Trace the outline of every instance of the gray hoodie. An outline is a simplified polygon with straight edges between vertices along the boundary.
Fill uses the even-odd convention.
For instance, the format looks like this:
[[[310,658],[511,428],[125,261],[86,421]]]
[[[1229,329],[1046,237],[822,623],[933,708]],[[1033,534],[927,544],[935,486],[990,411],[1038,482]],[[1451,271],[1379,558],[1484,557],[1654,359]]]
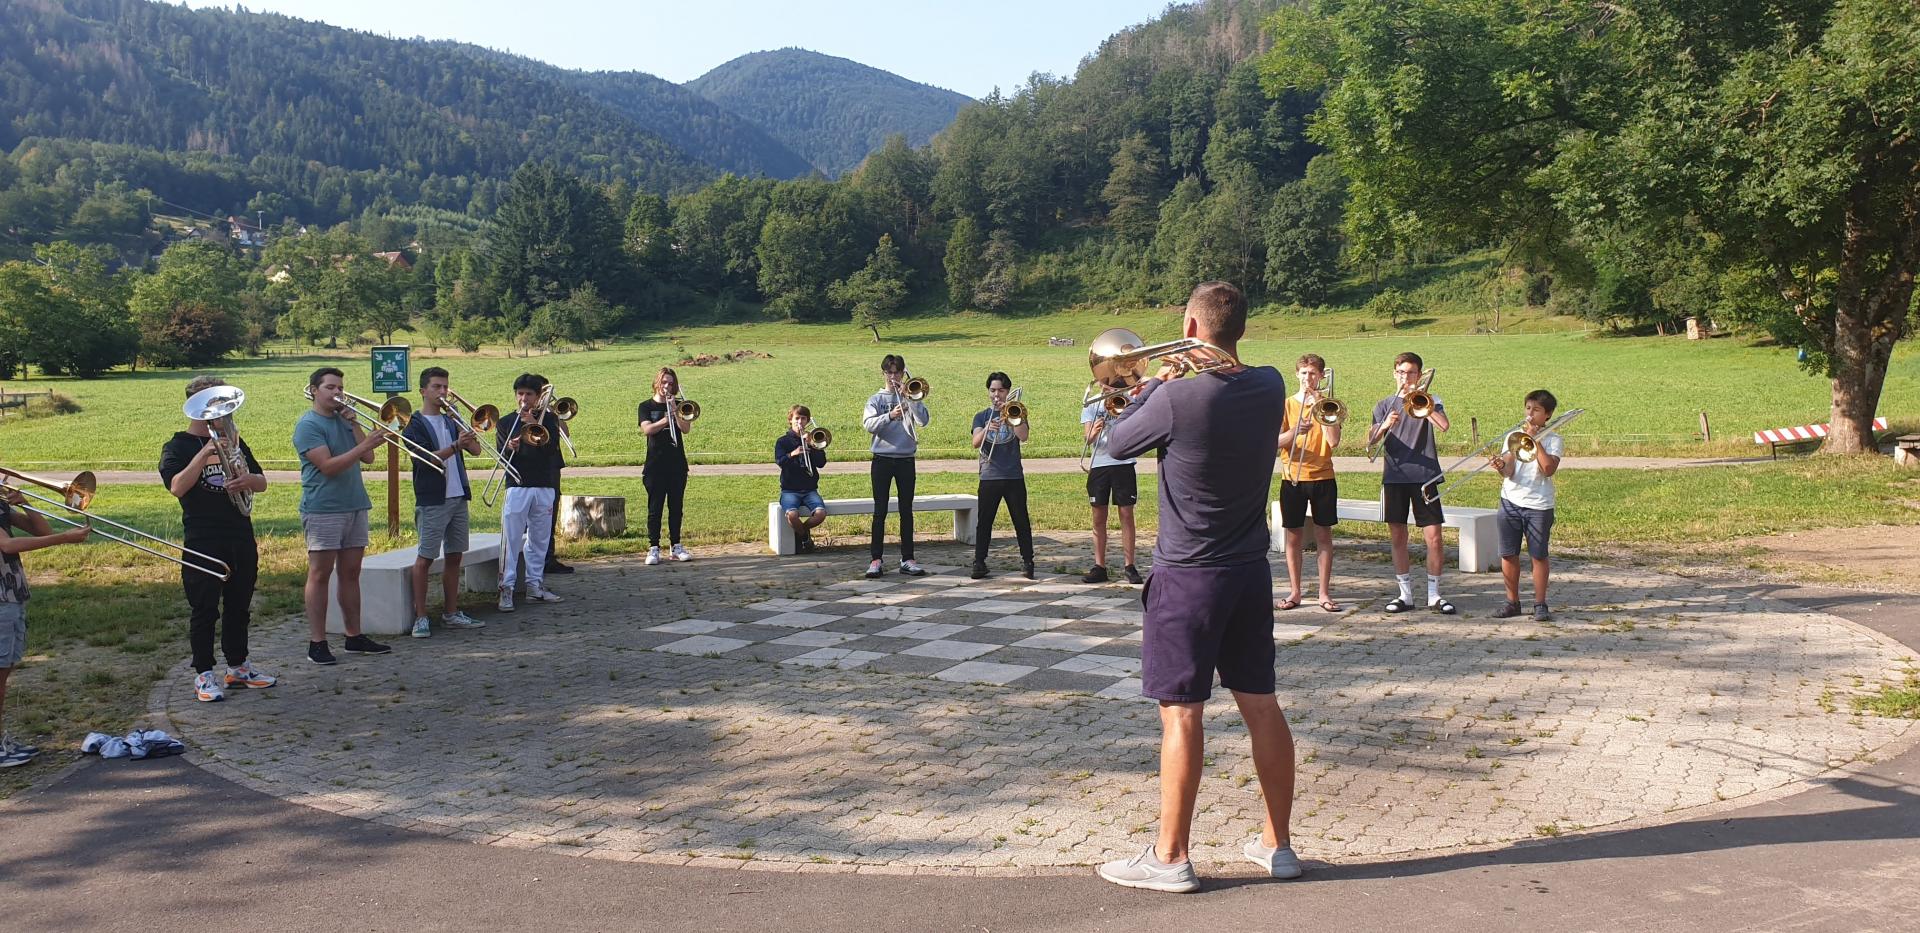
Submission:
[[[901,397],[882,389],[871,397],[866,405],[863,417],[863,426],[873,437],[871,452],[876,457],[911,458],[917,454],[917,444],[913,436],[909,434],[905,416],[898,420],[889,419],[888,414]],[[923,402],[907,402],[906,409],[922,428],[929,422],[929,413]]]

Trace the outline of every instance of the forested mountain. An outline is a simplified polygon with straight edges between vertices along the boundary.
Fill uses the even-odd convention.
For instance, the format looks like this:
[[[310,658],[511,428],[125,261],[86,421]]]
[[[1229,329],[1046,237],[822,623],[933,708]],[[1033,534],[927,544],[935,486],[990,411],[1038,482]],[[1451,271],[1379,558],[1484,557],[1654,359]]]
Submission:
[[[715,176],[713,169],[635,121],[636,92],[611,105],[573,83],[453,44],[401,41],[271,14],[189,9],[138,0],[12,0],[0,6],[0,142],[8,150],[33,137],[84,140],[176,154],[165,160],[180,166],[182,152],[227,159],[226,167],[293,199],[303,217],[326,220],[352,216],[372,197],[465,211],[476,181],[502,182],[525,161],[548,161],[590,179],[664,192],[690,189]]]
[[[762,127],[832,177],[853,169],[891,135],[905,135],[911,145],[922,146],[952,121],[956,113],[971,100],[964,95],[923,84],[849,60],[800,49],[792,48],[748,54],[718,66],[685,86]]]

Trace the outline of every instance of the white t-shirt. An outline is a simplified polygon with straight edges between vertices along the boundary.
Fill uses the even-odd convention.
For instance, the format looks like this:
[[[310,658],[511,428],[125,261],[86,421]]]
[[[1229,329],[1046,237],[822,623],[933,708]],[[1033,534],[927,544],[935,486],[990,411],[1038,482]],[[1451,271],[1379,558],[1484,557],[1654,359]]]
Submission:
[[[458,435],[452,417],[448,415],[421,415],[427,419],[426,423],[433,438],[435,449],[451,446]],[[442,459],[446,477],[446,499],[454,499],[466,495],[467,491],[463,483],[460,468],[461,452],[456,449],[453,453]]]
[[[1512,477],[1503,479],[1501,492],[1502,498],[1522,508],[1541,510],[1555,509],[1555,491],[1552,477],[1542,475],[1538,460],[1532,463],[1516,462]],[[1538,439],[1541,452],[1557,457],[1562,455],[1565,443],[1558,433],[1550,433]]]
[[[1134,464],[1136,459],[1117,459],[1107,455],[1107,430],[1103,429],[1096,437],[1092,446],[1091,468]],[[1083,409],[1081,420],[1082,425],[1092,424],[1105,414],[1104,402],[1086,405]]]

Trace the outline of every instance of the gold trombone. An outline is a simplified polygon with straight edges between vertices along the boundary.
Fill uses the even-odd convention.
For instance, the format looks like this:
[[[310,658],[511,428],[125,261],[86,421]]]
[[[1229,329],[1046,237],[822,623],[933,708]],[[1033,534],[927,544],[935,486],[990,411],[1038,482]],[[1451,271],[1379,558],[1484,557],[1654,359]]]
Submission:
[[[671,443],[676,446],[681,446],[681,436],[678,424],[683,420],[690,424],[701,417],[702,409],[698,402],[676,396],[667,400],[670,418],[668,425]]]
[[[66,483],[59,483],[0,466],[0,489],[12,488],[23,496],[87,518],[83,523],[65,515],[28,505],[19,508],[74,527],[89,527],[92,533],[193,570],[214,576],[225,582],[231,575],[231,567],[223,560],[128,525],[86,512],[97,491],[97,480],[92,472],[82,472]],[[205,564],[188,561],[132,540],[92,528],[96,522],[122,531],[132,536],[166,546],[185,556],[192,556]],[[42,496],[5,483],[8,478],[60,493],[61,499]]]
[[[1401,392],[1402,404],[1404,415],[1411,418],[1424,419],[1430,417],[1436,408],[1436,401],[1430,390],[1431,385],[1437,373],[1437,369],[1425,370],[1415,385]],[[1365,449],[1367,459],[1371,462],[1376,459],[1387,435],[1383,430],[1379,437]]]
[[[1007,400],[992,409],[993,415],[998,417],[1007,428],[1011,429],[1019,426],[1027,421],[1029,410],[1021,399],[1023,388],[1015,387],[1010,390]],[[990,433],[983,448],[983,456],[987,458],[991,457],[999,442]]]
[[[474,433],[491,432],[497,427],[500,420],[500,413],[498,407],[490,403],[481,405],[477,407],[449,388],[445,396],[454,402],[460,408],[464,408],[467,414],[468,425]],[[483,444],[486,455],[495,461],[494,470],[504,466],[506,474],[515,482],[519,482],[519,474],[510,463],[504,463],[491,445]]]
[[[1085,441],[1079,460],[1079,465],[1083,473],[1090,473],[1094,445],[1098,442],[1100,433],[1108,429],[1113,421],[1118,418],[1128,405],[1130,401],[1128,396],[1124,394],[1109,395],[1101,404],[1102,411],[1096,420],[1101,426],[1092,439]]]
[[[1423,484],[1421,490],[1423,500],[1429,504],[1439,499],[1439,488],[1442,484],[1470,479],[1491,466],[1495,456],[1511,456],[1520,463],[1532,463],[1539,457],[1541,438],[1556,432],[1585,413],[1585,409],[1574,409],[1552,418],[1531,435],[1525,429],[1527,422],[1523,421],[1506,431],[1492,436],[1484,443],[1443,470],[1440,474]],[[1490,455],[1476,467],[1456,480],[1449,480],[1448,475],[1497,444],[1500,449],[1500,454]]]
[[[909,437],[917,441],[917,427],[921,425],[911,408],[905,405],[906,402],[923,403],[930,395],[930,382],[925,378],[913,376],[910,371],[904,371],[903,375],[902,390],[896,394],[895,407],[901,407]]]
[[[826,451],[832,443],[832,434],[830,430],[819,426],[810,420],[802,434],[803,443],[812,450]],[[818,476],[818,469],[813,465],[810,455],[805,459],[811,473]]]
[[[1182,375],[1205,373],[1239,366],[1239,361],[1229,351],[1197,338],[1184,338],[1148,346],[1137,333],[1125,328],[1112,328],[1099,333],[1089,347],[1089,363],[1093,379],[1083,397],[1083,405],[1127,394],[1146,379],[1151,361],[1158,359],[1168,360],[1183,370]]]
[[[1293,442],[1289,447],[1288,456],[1290,479],[1297,484],[1304,469],[1300,456],[1300,443],[1310,424],[1322,428],[1335,427],[1344,423],[1348,413],[1346,404],[1333,396],[1334,384],[1334,368],[1328,367],[1319,387],[1309,387],[1311,391],[1303,396],[1303,401],[1309,397],[1313,398],[1311,405],[1303,405],[1301,424],[1296,426]]]
[[[342,410],[350,421],[364,419],[373,421],[385,432],[380,439],[438,472],[445,473],[444,467],[432,451],[406,437],[402,433],[411,420],[413,411],[410,403],[403,397],[397,396],[379,404],[342,390]],[[314,387],[310,385],[303,390],[304,397],[310,401],[314,398]]]
[[[559,425],[561,441],[566,446],[569,457],[577,457],[577,452],[571,439],[567,424],[577,416],[579,409],[577,401],[571,397],[555,397],[556,393],[553,384],[549,383],[542,388],[541,403],[544,408],[553,412]]]

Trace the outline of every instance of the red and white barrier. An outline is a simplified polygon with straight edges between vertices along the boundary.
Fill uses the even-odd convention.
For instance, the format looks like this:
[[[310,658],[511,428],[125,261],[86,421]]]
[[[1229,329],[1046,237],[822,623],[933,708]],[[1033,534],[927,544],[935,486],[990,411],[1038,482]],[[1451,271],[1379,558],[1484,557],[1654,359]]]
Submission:
[[[1758,431],[1754,435],[1754,444],[1786,444],[1823,438],[1829,435],[1829,425],[1824,423]],[[1886,430],[1887,424],[1885,417],[1874,418],[1872,426],[1873,430]]]

